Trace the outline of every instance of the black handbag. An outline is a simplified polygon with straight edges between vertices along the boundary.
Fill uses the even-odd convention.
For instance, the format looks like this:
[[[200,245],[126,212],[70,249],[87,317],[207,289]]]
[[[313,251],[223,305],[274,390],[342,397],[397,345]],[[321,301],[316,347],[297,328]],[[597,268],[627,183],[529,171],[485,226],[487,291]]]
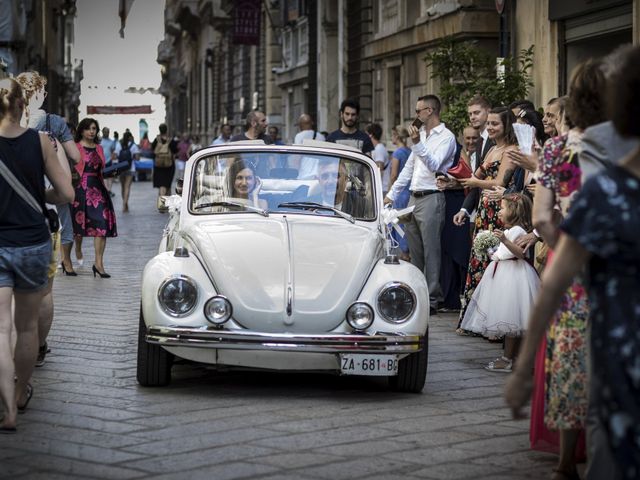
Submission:
[[[116,176],[127,171],[131,168],[129,162],[125,161],[119,161],[108,166],[104,168],[102,173],[105,178],[115,177]]]

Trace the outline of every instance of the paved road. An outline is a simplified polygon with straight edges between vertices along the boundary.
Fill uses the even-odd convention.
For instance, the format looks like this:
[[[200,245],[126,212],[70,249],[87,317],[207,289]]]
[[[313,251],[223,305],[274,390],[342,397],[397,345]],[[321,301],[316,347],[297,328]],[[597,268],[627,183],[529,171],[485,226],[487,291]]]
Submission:
[[[52,349],[45,366],[36,370],[34,381],[35,394],[26,414],[20,417],[18,436],[0,436],[0,478],[33,479],[143,478],[210,479],[264,478],[273,480],[306,479],[502,479],[547,478],[555,457],[528,450],[528,422],[512,422],[500,396],[505,376],[484,371],[481,364],[499,355],[499,347],[477,339],[458,337],[453,332],[454,316],[436,316],[432,322],[427,386],[421,395],[390,393],[376,380],[314,375],[215,373],[203,368],[176,366],[172,386],[158,389],[143,389],[136,384],[135,369],[140,277],[145,262],[154,255],[166,217],[154,211],[155,192],[149,182],[134,183],[130,214],[118,214],[119,238],[108,241],[105,264],[112,279],[93,278],[90,269],[93,257],[92,244],[85,242],[85,265],[77,278],[57,277],[55,286],[56,306],[54,325],[49,341]]]

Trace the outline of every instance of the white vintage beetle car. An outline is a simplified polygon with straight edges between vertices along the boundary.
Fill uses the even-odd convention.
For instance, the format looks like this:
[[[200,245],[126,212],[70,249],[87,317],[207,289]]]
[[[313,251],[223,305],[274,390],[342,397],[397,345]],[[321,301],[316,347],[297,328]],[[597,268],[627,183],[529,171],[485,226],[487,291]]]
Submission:
[[[138,382],[146,387],[169,384],[174,357],[215,366],[291,371],[334,372],[338,374],[388,376],[390,386],[398,391],[421,392],[424,386],[427,368],[429,297],[424,275],[414,266],[392,255],[383,216],[380,171],[370,158],[349,147],[312,141],[302,146],[274,146],[253,142],[241,142],[206,148],[193,155],[186,164],[182,195],[167,199],[173,206],[158,254],[147,263],[143,273],[137,368]]]

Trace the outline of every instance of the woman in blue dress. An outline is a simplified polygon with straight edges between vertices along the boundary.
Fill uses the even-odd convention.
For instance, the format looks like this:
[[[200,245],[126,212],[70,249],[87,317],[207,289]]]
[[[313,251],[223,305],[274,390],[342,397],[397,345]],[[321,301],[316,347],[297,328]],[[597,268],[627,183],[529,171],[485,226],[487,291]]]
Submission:
[[[398,147],[392,154],[389,186],[393,184],[404,167],[411,153],[411,149],[406,145],[409,137],[407,129],[399,125],[392,129],[392,143]],[[400,258],[407,261],[409,260],[409,250],[406,238],[401,236],[394,231],[392,235],[394,239],[398,242],[400,251]],[[407,207],[410,197],[409,185],[402,191],[393,203],[393,208],[399,210]]]

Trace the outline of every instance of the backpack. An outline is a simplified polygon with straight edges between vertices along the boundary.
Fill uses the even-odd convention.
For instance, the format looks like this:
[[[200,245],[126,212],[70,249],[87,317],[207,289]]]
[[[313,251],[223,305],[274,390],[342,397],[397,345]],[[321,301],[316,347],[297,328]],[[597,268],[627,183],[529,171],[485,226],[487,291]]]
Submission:
[[[172,166],[173,162],[172,154],[169,147],[170,142],[167,139],[166,143],[162,143],[161,137],[158,137],[156,146],[154,150],[155,157],[154,162],[154,166],[158,168],[167,168]]]
[[[129,166],[131,166],[133,158],[132,157],[131,151],[129,146],[128,145],[125,147],[123,146],[119,153],[118,158],[118,162],[122,162],[126,161],[127,162]]]

